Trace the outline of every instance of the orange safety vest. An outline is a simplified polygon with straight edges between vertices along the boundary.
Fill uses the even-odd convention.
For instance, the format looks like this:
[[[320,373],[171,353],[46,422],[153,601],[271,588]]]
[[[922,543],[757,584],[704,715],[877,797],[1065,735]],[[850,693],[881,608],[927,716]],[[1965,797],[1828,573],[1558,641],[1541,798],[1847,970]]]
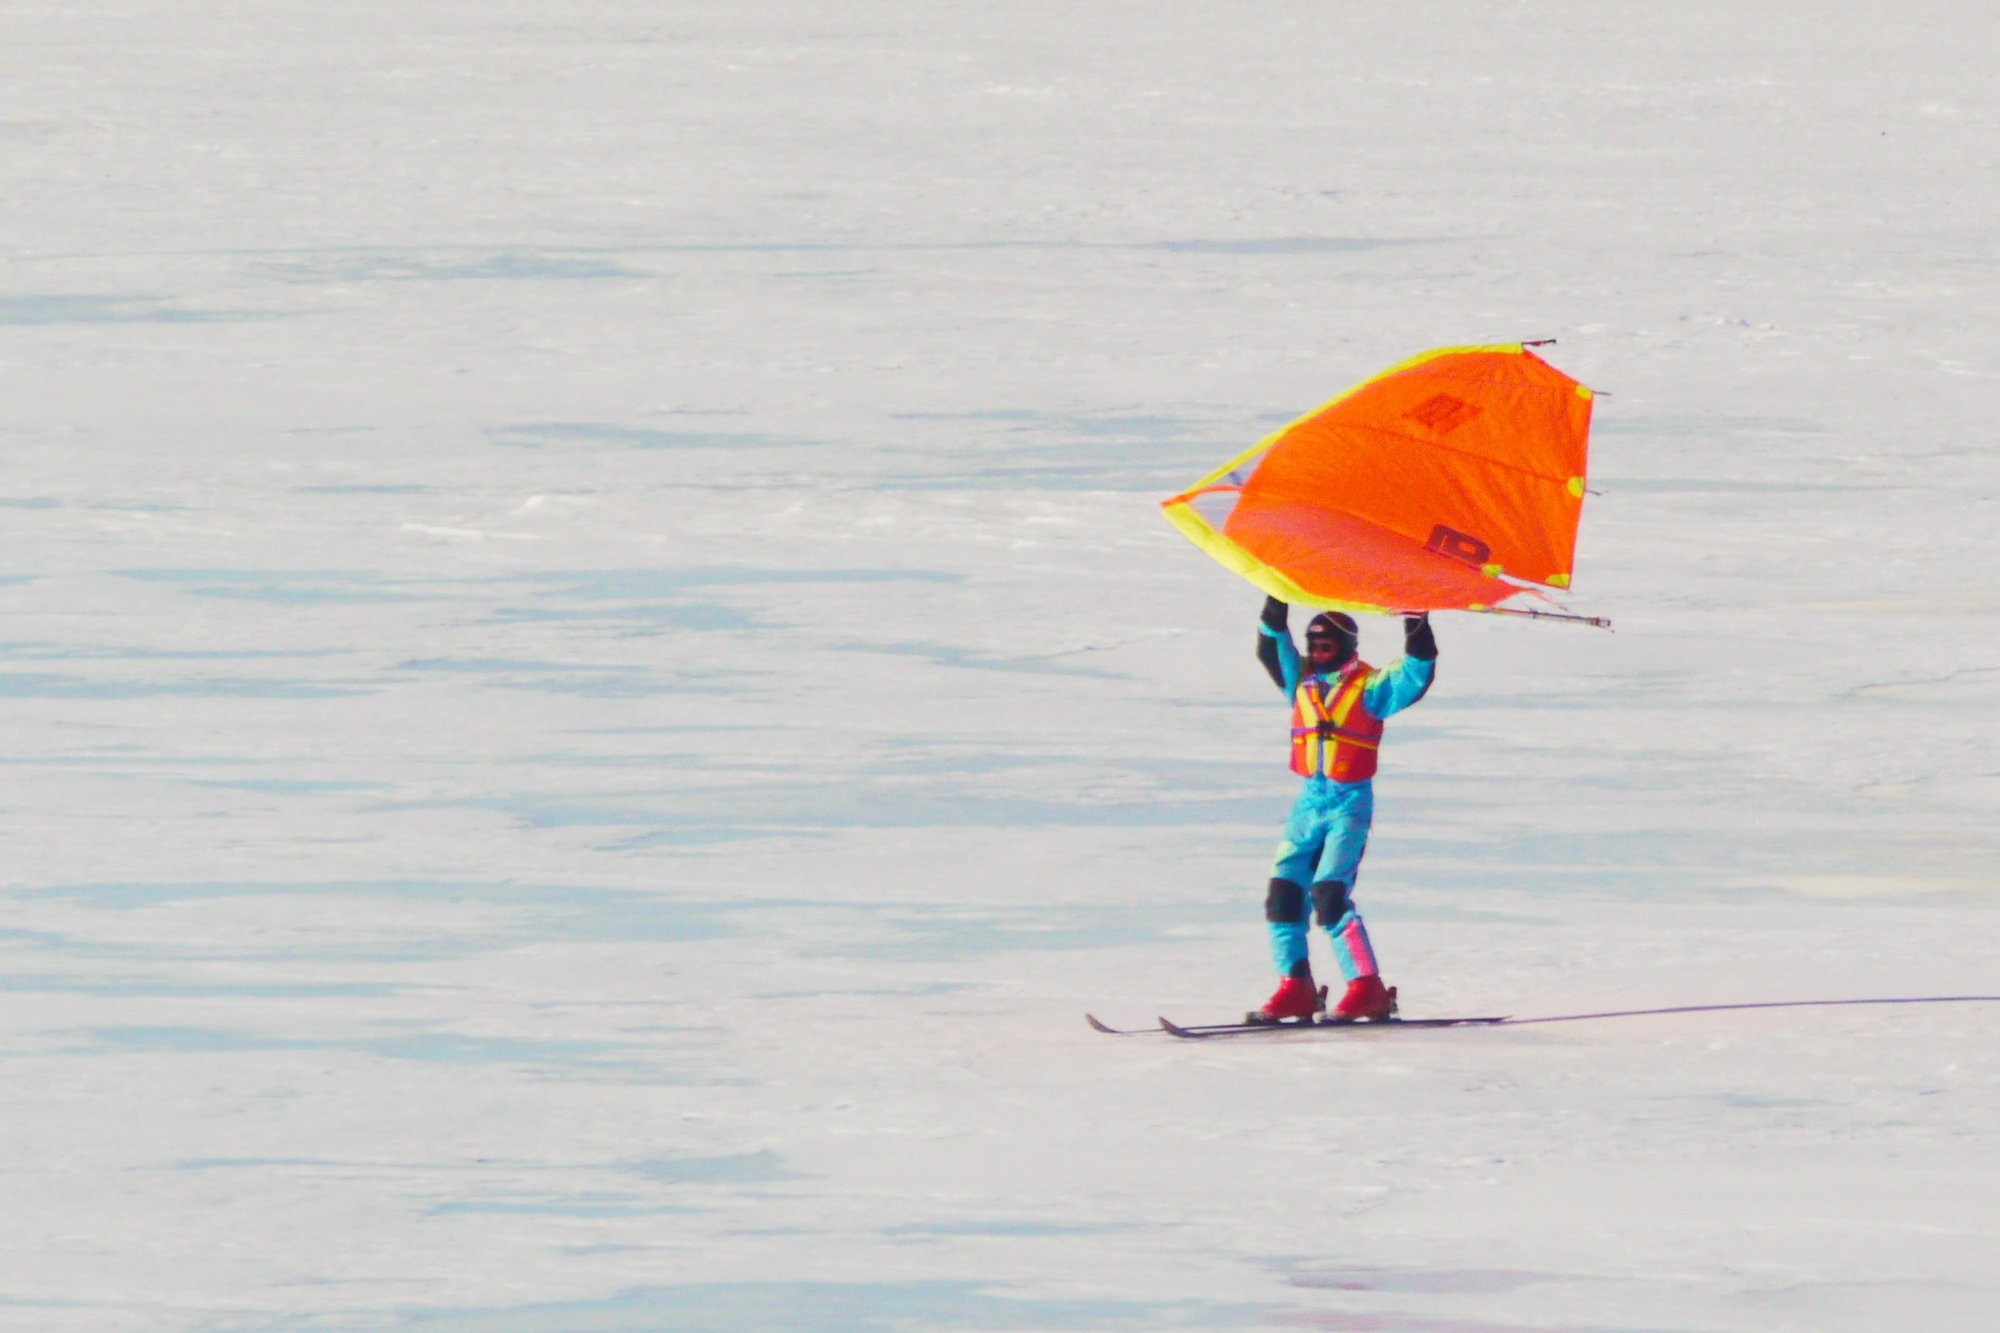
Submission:
[[[1341,782],[1357,782],[1373,778],[1377,768],[1377,752],[1384,729],[1382,720],[1370,714],[1361,699],[1374,669],[1357,658],[1349,663],[1332,682],[1309,676],[1295,690],[1292,724],[1291,769],[1299,775],[1325,777]]]

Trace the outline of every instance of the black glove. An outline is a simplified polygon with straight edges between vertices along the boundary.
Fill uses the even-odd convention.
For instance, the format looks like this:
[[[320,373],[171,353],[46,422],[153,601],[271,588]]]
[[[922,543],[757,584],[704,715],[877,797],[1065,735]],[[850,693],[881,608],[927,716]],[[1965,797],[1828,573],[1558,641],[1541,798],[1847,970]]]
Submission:
[[[1437,644],[1428,619],[1428,613],[1412,616],[1406,616],[1404,620],[1405,638],[1405,655],[1420,660],[1432,661],[1438,657]]]
[[[1257,637],[1256,656],[1280,691],[1284,691],[1286,687],[1277,640],[1281,637],[1289,642],[1288,606],[1275,597],[1267,597],[1261,615],[1262,624],[1268,632],[1260,631]]]

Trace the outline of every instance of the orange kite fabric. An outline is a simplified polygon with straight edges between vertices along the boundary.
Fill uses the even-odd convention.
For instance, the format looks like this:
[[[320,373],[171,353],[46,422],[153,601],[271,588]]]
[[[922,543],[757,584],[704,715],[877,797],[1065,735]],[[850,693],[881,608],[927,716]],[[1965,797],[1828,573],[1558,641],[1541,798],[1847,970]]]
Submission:
[[[1519,344],[1435,349],[1390,368],[1282,429],[1162,505],[1170,521],[1211,556],[1271,594],[1293,604],[1384,614],[1451,609],[1488,610],[1532,584],[1569,587],[1582,503],[1592,392]]]

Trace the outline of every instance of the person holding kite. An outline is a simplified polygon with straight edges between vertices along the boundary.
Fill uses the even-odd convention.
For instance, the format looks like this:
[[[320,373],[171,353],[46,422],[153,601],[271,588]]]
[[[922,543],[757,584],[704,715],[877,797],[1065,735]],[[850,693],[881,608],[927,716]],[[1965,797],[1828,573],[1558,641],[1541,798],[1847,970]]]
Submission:
[[[1596,618],[1501,604],[1524,596],[1552,604],[1551,592],[1570,588],[1594,392],[1518,344],[1436,348],[1391,367],[1284,427],[1161,504],[1167,519],[1197,547],[1268,594],[1257,654],[1292,704],[1292,769],[1305,779],[1269,879],[1266,914],[1281,985],[1250,1023],[1310,1022],[1324,1005],[1307,960],[1311,916],[1328,931],[1347,986],[1329,1021],[1391,1020],[1396,992],[1384,986],[1352,894],[1372,818],[1372,783],[1384,720],[1422,698],[1433,680],[1437,653],[1428,613],[1444,610],[1609,624]],[[1404,616],[1405,656],[1384,671],[1360,661],[1352,612]],[[1315,609],[1302,661],[1287,626],[1289,605]]]
[[[1347,989],[1328,1017],[1336,1023],[1387,1019],[1395,1010],[1395,990],[1383,985],[1363,920],[1354,904],[1354,886],[1372,822],[1374,773],[1385,720],[1423,698],[1434,678],[1437,646],[1426,614],[1405,618],[1405,656],[1391,667],[1378,671],[1359,659],[1357,626],[1349,615],[1332,611],[1315,616],[1306,629],[1306,653],[1302,662],[1289,630],[1287,604],[1267,596],[1261,619],[1257,656],[1292,705],[1291,768],[1305,780],[1276,852],[1264,908],[1280,984],[1265,1006],[1245,1016],[1252,1024],[1310,1019],[1325,1005],[1309,964],[1309,912],[1327,932]]]

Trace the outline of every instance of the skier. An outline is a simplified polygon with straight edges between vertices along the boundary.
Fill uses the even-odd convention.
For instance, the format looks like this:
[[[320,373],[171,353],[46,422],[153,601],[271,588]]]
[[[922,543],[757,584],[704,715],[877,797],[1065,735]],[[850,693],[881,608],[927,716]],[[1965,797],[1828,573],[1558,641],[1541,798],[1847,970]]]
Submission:
[[[1257,657],[1293,705],[1291,767],[1306,780],[1278,845],[1266,901],[1266,914],[1280,986],[1263,1008],[1245,1015],[1252,1024],[1311,1019],[1325,1004],[1310,967],[1308,906],[1329,935],[1347,989],[1326,1021],[1343,1022],[1387,1019],[1395,1010],[1395,990],[1384,987],[1353,892],[1373,816],[1372,782],[1384,720],[1421,699],[1433,682],[1437,649],[1427,614],[1405,617],[1405,656],[1388,669],[1376,670],[1358,659],[1356,622],[1342,612],[1317,614],[1306,629],[1306,656],[1303,664],[1289,630],[1287,604],[1267,596],[1261,618]]]

